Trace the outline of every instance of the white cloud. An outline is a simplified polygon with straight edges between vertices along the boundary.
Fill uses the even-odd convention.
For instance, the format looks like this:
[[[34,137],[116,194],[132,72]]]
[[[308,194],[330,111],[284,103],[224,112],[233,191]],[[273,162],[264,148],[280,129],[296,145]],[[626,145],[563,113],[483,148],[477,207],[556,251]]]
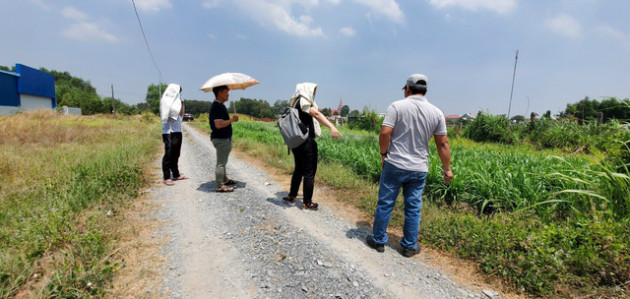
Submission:
[[[309,24],[313,23],[313,18],[311,16],[305,15],[303,15],[299,17],[300,22],[305,24]]]
[[[296,19],[291,13],[290,7],[295,4],[301,4],[308,8],[311,6],[317,6],[319,0],[311,0],[310,2],[291,0],[235,0],[236,3],[243,9],[254,19],[266,25],[271,25],[282,31],[295,36],[304,37],[325,36],[321,27],[310,27],[313,22],[313,18],[307,15],[303,15]]]
[[[211,9],[216,7],[219,6],[220,2],[219,0],[206,0],[202,2],[202,7],[207,9]]]
[[[43,0],[28,0],[32,3],[38,6],[43,9],[48,10],[52,9],[48,6],[48,5],[43,2]]]
[[[87,15],[74,7],[70,6],[68,6],[62,10],[62,15],[67,18],[77,21],[84,21],[87,19]]]
[[[517,0],[430,0],[430,4],[434,6],[439,9],[447,8],[452,7],[459,7],[463,9],[474,11],[483,10],[487,10],[494,11],[500,14],[507,14],[511,12],[516,9],[517,4]]]
[[[624,32],[606,25],[601,25],[603,26],[599,26],[593,30],[597,33],[608,36],[622,43],[623,45],[626,49],[630,49],[630,35],[625,33]]]
[[[116,37],[108,33],[102,29],[95,23],[85,22],[72,25],[69,29],[63,31],[62,35],[68,38],[72,39],[86,42],[95,41],[103,41],[113,43],[119,41]]]
[[[159,10],[163,9],[172,8],[172,3],[171,5],[170,0],[134,0],[134,2],[139,10],[155,12],[161,11]]]
[[[578,21],[574,18],[566,14],[562,14],[552,19],[548,19],[545,24],[548,28],[557,33],[563,35],[571,37],[576,38],[581,36],[581,27]]]
[[[356,2],[364,5],[369,7],[376,14],[384,15],[393,21],[399,23],[404,23],[404,16],[397,3],[395,0],[353,0]]]
[[[343,27],[345,28],[341,28],[339,32],[343,35],[351,37],[355,35],[356,35],[356,31],[351,27]]]

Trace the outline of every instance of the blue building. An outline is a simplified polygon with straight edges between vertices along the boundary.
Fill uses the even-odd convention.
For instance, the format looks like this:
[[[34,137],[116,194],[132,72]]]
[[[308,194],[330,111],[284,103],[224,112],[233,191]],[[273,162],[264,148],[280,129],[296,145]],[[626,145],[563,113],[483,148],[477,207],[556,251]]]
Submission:
[[[56,108],[55,84],[53,75],[21,64],[16,64],[15,68],[15,72],[0,71],[0,114],[8,114],[24,110],[45,109],[52,109]]]

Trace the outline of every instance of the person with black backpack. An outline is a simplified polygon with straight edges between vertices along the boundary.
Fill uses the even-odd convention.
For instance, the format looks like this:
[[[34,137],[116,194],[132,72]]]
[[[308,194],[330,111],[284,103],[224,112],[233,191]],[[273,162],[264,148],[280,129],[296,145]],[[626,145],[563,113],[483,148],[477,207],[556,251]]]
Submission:
[[[317,105],[314,100],[318,84],[305,82],[297,84],[295,92],[290,101],[291,107],[296,107],[299,111],[299,117],[301,121],[308,129],[308,138],[300,145],[291,150],[294,156],[295,168],[292,177],[290,191],[287,197],[282,198],[286,202],[295,203],[300,183],[303,181],[303,209],[310,210],[317,210],[318,204],[312,201],[315,174],[317,169],[317,161],[318,153],[317,144],[315,138],[321,136],[321,130],[320,123],[329,128],[334,139],[341,137],[342,135],[337,129],[323,114],[319,112]]]

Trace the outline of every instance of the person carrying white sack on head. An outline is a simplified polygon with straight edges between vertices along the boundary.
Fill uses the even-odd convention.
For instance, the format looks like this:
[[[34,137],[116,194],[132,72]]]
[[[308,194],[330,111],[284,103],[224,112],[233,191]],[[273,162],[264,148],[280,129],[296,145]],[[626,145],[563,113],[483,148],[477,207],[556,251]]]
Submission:
[[[162,96],[160,102],[160,115],[162,123],[162,137],[164,144],[165,153],[162,160],[163,180],[164,184],[170,186],[174,185],[173,181],[178,180],[188,179],[188,177],[181,175],[178,168],[178,160],[180,155],[182,142],[182,117],[185,111],[183,101],[181,97],[182,88],[178,84],[171,83],[167,87]]]
[[[297,84],[295,92],[290,101],[290,105],[298,109],[301,122],[308,127],[309,135],[305,142],[292,150],[295,163],[295,168],[292,177],[290,191],[287,197],[282,198],[284,201],[294,203],[296,199],[299,186],[304,177],[303,190],[303,209],[312,210],[317,210],[319,204],[312,202],[315,175],[317,168],[318,150],[315,138],[321,135],[320,123],[329,128],[334,139],[343,135],[336,128],[324,115],[319,112],[317,105],[314,100],[318,84],[305,82]]]

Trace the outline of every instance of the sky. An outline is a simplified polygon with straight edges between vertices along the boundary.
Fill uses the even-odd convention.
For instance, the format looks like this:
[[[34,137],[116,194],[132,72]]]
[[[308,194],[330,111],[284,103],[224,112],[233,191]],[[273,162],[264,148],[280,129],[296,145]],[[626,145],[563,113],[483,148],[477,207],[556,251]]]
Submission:
[[[416,72],[428,76],[428,100],[448,114],[476,113],[480,111],[496,114],[525,115],[550,111],[554,114],[587,97],[598,100],[610,97],[630,98],[630,1],[624,0],[244,0],[0,0],[0,65],[11,66],[19,63],[32,67],[66,71],[91,83],[102,97],[114,96],[129,104],[144,102],[148,85],[160,82],[181,84],[184,99],[214,100],[213,94],[201,92],[200,87],[209,77],[225,72],[241,72],[256,78],[261,83],[244,90],[230,91],[230,101],[242,98],[264,99],[271,104],[278,100],[289,100],[299,82],[318,83],[316,101],[320,107],[336,108],[341,100],[353,110],[369,109],[384,113],[390,103],[404,97],[402,89],[408,76]]]

